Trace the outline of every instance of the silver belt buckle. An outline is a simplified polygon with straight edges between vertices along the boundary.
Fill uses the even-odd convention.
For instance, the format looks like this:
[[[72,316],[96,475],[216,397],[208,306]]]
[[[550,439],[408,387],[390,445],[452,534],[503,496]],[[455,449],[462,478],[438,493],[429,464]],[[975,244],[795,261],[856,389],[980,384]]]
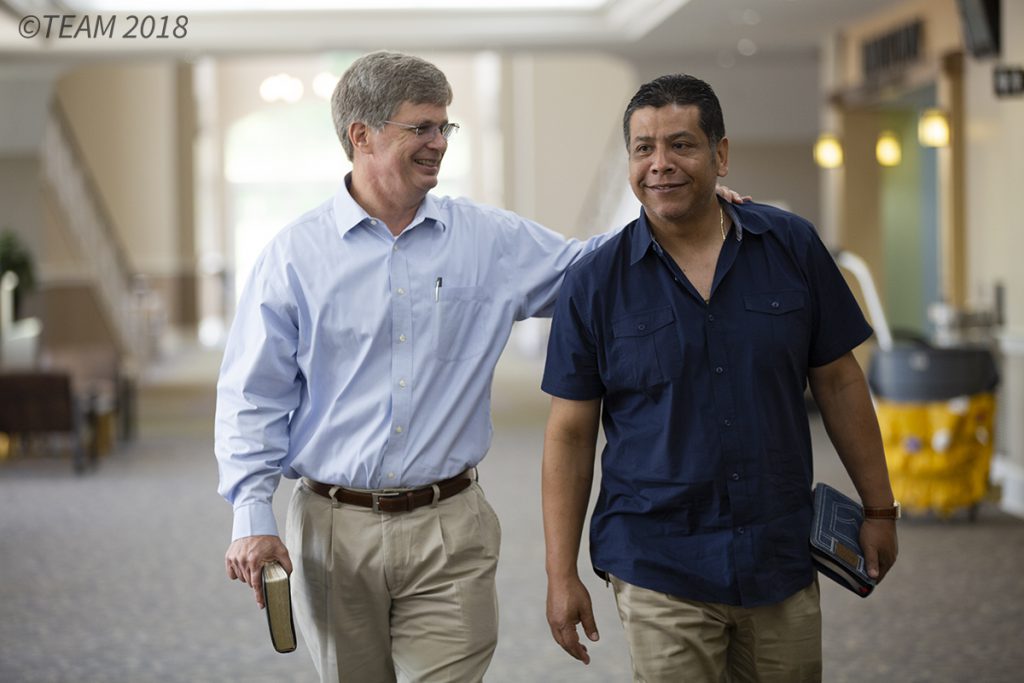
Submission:
[[[372,511],[379,514],[383,513],[379,506],[379,500],[382,498],[396,498],[404,495],[403,492],[397,491],[372,492],[370,492],[372,503]]]

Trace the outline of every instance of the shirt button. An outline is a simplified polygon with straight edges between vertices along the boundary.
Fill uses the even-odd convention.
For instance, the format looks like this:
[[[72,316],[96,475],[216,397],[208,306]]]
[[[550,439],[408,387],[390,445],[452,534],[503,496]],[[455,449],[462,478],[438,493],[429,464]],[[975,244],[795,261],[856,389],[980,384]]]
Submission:
[[[743,534],[745,533],[745,527],[741,526],[737,528],[737,533],[742,535]]]
[[[403,343],[407,341],[407,337],[403,334],[399,336],[398,339],[400,343]]]
[[[399,245],[398,247],[397,243],[393,245],[393,251],[396,251],[396,253],[399,249]]]
[[[638,324],[637,327],[638,331],[643,331],[646,329],[646,325],[642,323],[640,324]]]
[[[371,225],[377,225],[378,221],[375,219],[371,219],[370,221]]]
[[[731,475],[731,479],[734,481],[738,481],[740,478],[740,477],[739,473],[735,473],[735,472]]]
[[[772,301],[771,304],[770,304],[773,309],[777,309],[780,307],[780,303],[777,301]]]
[[[732,423],[731,419],[724,419],[723,421],[723,425],[727,427],[731,427]]]
[[[393,480],[395,477],[396,476],[394,472],[390,472],[387,474],[387,478],[391,480]]]
[[[399,288],[398,287],[397,292],[400,295],[404,295],[405,293],[405,292],[404,288]]]
[[[708,314],[707,319],[709,322],[713,322],[715,319],[714,315],[712,314]]]
[[[403,428],[402,426],[398,426],[395,428],[395,432],[399,434],[400,434],[403,432]]]
[[[717,366],[715,369],[715,373],[717,374],[721,374],[724,372],[724,368],[721,366]]]
[[[407,385],[406,381],[403,379],[398,382],[398,383],[400,387],[405,388]]]

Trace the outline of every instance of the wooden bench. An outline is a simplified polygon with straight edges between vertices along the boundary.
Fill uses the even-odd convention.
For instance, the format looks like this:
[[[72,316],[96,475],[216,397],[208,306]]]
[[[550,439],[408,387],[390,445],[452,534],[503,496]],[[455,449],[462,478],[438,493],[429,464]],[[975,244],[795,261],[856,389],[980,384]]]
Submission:
[[[98,455],[95,411],[74,395],[70,374],[62,372],[0,372],[0,431],[12,437],[17,437],[59,433],[70,434],[72,442],[72,464],[75,472],[81,473],[90,465],[95,465]]]

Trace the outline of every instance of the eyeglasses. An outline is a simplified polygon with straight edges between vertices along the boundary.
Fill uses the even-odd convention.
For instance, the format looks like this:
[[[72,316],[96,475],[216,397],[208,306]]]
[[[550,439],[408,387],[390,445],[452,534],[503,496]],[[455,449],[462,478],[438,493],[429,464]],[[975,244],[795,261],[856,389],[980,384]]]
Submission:
[[[413,125],[389,120],[385,120],[384,123],[398,126],[413,131],[417,137],[422,137],[428,135],[432,138],[435,132],[439,132],[444,139],[447,140],[460,129],[459,124],[450,122],[438,125],[430,124]]]

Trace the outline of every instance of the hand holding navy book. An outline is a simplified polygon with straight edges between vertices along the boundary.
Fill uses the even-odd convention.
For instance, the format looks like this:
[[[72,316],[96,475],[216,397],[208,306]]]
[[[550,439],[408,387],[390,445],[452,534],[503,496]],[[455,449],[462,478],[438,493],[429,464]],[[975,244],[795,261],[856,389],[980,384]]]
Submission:
[[[814,510],[810,541],[812,558],[818,571],[862,597],[868,597],[878,582],[867,574],[865,558],[859,544],[859,534],[864,515],[862,506],[834,488],[824,483],[817,483],[814,488]]]

